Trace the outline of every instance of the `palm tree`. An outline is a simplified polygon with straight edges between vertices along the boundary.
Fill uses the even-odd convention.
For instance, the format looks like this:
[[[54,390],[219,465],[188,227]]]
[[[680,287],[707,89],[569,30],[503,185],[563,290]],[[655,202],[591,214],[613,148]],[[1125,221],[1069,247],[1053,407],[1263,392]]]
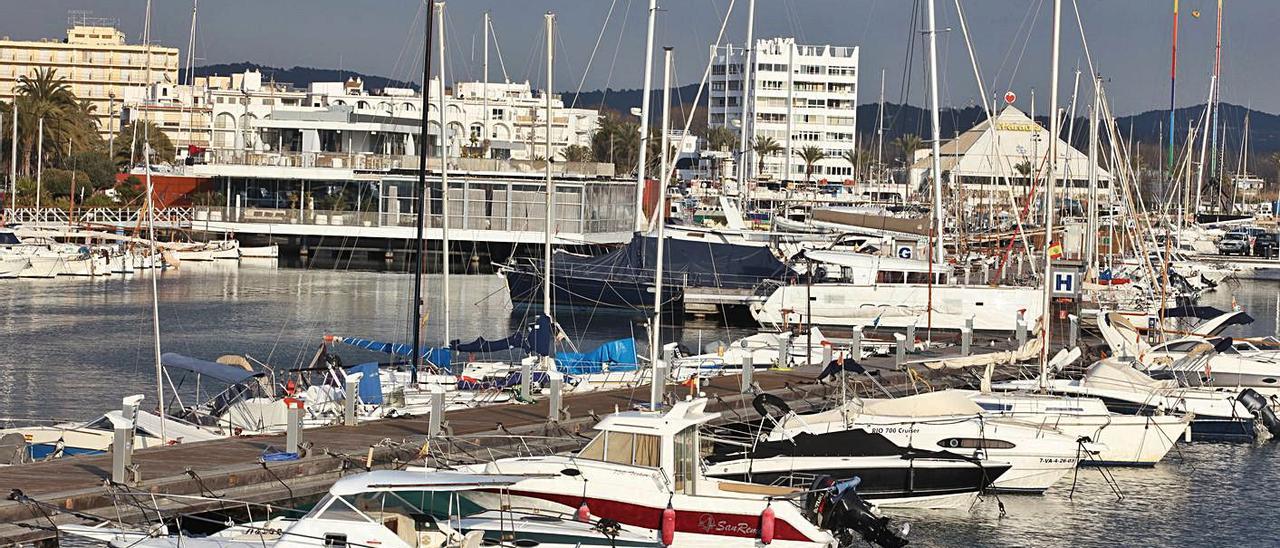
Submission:
[[[893,141],[893,144],[902,151],[903,161],[907,164],[911,163],[914,157],[914,152],[923,146],[923,141],[919,136],[912,134],[903,134]]]
[[[592,150],[588,147],[581,145],[570,145],[561,150],[561,157],[567,162],[578,163],[591,162],[593,158]]]
[[[796,153],[806,165],[805,173],[807,182],[812,183],[812,175],[814,168],[814,164],[826,157],[825,153],[821,148],[814,146],[808,146],[796,151]]]
[[[783,151],[783,147],[772,138],[767,136],[757,138],[753,146],[753,150],[758,159],[758,163],[757,176],[765,170],[765,158]]]
[[[136,120],[122,127],[116,137],[115,163],[119,166],[127,165],[134,159],[143,159],[145,141],[150,143],[152,161],[172,162],[176,151],[170,140],[153,121]]]
[[[617,174],[631,173],[635,170],[638,156],[640,139],[638,123],[624,120],[616,114],[610,113],[599,116],[597,130],[592,137],[591,150],[596,161],[613,163]]]
[[[18,80],[15,100],[20,114],[24,120],[44,120],[43,148],[47,151],[44,156],[49,162],[69,154],[68,147],[82,151],[95,147],[100,141],[93,115],[93,107],[87,102],[79,100],[72,92],[66,78],[57,76],[55,68],[37,68],[29,75],[21,76]],[[19,145],[22,152],[23,169],[26,174],[32,173],[32,161],[40,141],[38,123],[19,123]]]
[[[709,150],[718,151],[723,151],[735,149],[739,142],[738,137],[730,128],[723,126],[719,126],[708,129],[706,137]]]

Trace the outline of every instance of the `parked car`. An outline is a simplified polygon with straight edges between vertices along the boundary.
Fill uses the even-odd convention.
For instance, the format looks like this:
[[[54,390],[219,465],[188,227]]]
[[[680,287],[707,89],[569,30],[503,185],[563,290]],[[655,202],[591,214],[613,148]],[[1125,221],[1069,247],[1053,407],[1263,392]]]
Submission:
[[[1272,257],[1280,247],[1280,235],[1273,233],[1262,233],[1254,237],[1252,250],[1254,256],[1265,257]]]
[[[1234,254],[1245,255],[1249,253],[1250,249],[1250,239],[1249,235],[1243,232],[1229,232],[1224,234],[1217,244],[1218,253],[1225,255],[1230,255]]]

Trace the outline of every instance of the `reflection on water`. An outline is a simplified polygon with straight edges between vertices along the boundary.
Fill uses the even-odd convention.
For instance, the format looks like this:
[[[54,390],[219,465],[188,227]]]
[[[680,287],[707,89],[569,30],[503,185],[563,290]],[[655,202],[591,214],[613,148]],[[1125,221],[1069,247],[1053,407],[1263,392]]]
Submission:
[[[919,546],[1127,546],[1280,545],[1280,535],[1270,523],[1276,512],[1271,492],[1280,482],[1277,445],[1183,444],[1155,469],[1113,469],[1123,499],[1119,501],[1096,469],[1080,469],[1074,491],[1069,477],[1044,496],[1002,496],[1006,514],[1001,517],[995,496],[988,496],[971,511],[902,513],[913,524],[912,543]],[[246,354],[277,367],[296,366],[311,358],[324,333],[407,341],[409,337],[409,299],[412,277],[402,273],[354,272],[324,269],[283,269],[247,262],[237,266],[232,263],[185,264],[180,271],[163,273],[159,283],[163,349],[209,359],[228,353]],[[0,416],[86,418],[118,405],[120,397],[134,393],[153,394],[150,287],[145,275],[130,279],[54,280],[0,280]],[[460,339],[504,337],[525,321],[513,315],[500,277],[487,275],[453,277],[451,337]],[[589,311],[558,318],[578,346],[585,348],[618,337],[635,336],[646,349],[643,320]],[[1209,294],[1202,304],[1228,308],[1233,297],[1259,321],[1243,333],[1274,333],[1275,288],[1253,283]],[[440,344],[444,338],[439,276],[428,276],[426,294],[430,310],[425,332],[429,343]],[[691,348],[744,333],[687,329],[665,333],[666,341],[676,336]],[[360,351],[343,350],[348,362],[373,357]]]
[[[245,354],[279,369],[302,365],[313,356],[324,335],[333,334],[402,342],[411,340],[411,274],[311,268],[305,269],[276,268],[272,262],[185,263],[180,270],[164,272],[158,282],[162,350],[212,360],[223,354]],[[57,418],[87,418],[119,405],[121,397],[139,392],[154,397],[150,282],[146,276],[37,280],[0,280],[0,393],[0,417]],[[454,276],[451,280],[449,337],[466,341],[477,337],[504,338],[530,319],[514,315],[502,278],[495,275]],[[642,353],[648,348],[645,324],[639,317],[600,312],[584,311],[557,317],[570,339],[561,345],[589,350],[603,341],[634,336]],[[427,344],[439,345],[445,342],[441,276],[427,275],[423,293],[429,310],[423,336]],[[727,337],[727,333],[687,329],[664,330],[664,341],[677,337],[690,347]],[[344,348],[339,350],[347,364],[379,357],[366,351]],[[516,360],[520,356],[501,354],[491,358]]]

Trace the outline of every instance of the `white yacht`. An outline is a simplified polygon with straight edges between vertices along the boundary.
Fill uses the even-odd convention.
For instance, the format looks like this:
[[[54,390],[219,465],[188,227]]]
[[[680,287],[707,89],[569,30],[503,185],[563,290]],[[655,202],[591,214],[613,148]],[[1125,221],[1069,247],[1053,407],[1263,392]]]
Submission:
[[[949,273],[950,266],[925,261],[832,251],[804,251],[799,260],[813,260],[815,282],[777,286],[763,302],[751,304],[750,310],[756,320],[764,325],[779,326],[787,325],[866,326],[901,328],[911,325],[922,327],[929,321],[934,329],[960,330],[971,317],[975,331],[1015,331],[1019,311],[1023,311],[1028,326],[1038,318],[1043,307],[1043,292],[1036,288],[1026,287],[955,284]]]

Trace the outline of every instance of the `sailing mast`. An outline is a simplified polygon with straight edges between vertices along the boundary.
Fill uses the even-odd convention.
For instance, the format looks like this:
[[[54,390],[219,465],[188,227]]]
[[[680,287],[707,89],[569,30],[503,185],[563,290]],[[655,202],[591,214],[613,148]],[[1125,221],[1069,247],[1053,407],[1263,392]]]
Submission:
[[[426,181],[427,163],[427,129],[429,121],[429,90],[431,66],[430,48],[432,41],[432,14],[435,8],[435,0],[427,0],[427,13],[424,19],[424,52],[421,93],[422,101],[418,148],[419,168],[415,249],[413,310],[411,372],[410,383],[416,385],[418,381],[418,372],[422,362],[421,343],[422,318],[424,314],[422,297],[423,267],[425,259],[425,230],[428,186]]]
[[[670,88],[671,84],[672,47],[664,47],[664,61],[660,163],[658,204],[655,210],[656,233],[657,241],[655,275],[655,296],[654,313],[651,330],[651,363],[654,373],[651,377],[651,388],[650,409],[655,410],[659,407],[658,396],[665,379],[658,376],[658,364],[661,357],[661,318],[663,301],[665,238],[666,194],[669,171]]]
[[[482,135],[482,141],[492,134],[490,127],[490,116],[488,87],[489,79],[489,49],[491,17],[490,12],[486,10],[483,16],[483,45],[482,70],[483,74],[482,93],[483,125],[485,135]],[[489,154],[487,147],[483,154],[487,157]]]
[[[544,268],[545,278],[543,282],[543,314],[550,320],[552,316],[552,292],[551,287],[554,279],[552,270],[553,254],[552,246],[555,200],[555,185],[552,175],[551,145],[552,141],[552,100],[554,57],[554,35],[555,15],[548,11],[545,15],[546,53],[546,86],[544,90],[545,106],[545,123],[546,157],[544,162],[546,191],[545,196],[544,229]],[[555,364],[552,356],[544,356],[544,371],[555,371]]]
[[[436,3],[438,22],[439,73],[441,94],[440,121],[441,130],[440,165],[442,216],[442,268],[443,276],[442,283],[443,327],[444,341],[447,346],[452,339],[450,330],[451,318],[449,302],[450,296],[450,266],[449,255],[451,246],[449,231],[450,218],[448,176],[449,138],[448,111],[446,102],[445,81],[446,74],[445,51],[445,2]]]
[[[943,242],[942,179],[940,142],[941,138],[938,87],[938,78],[935,9],[935,0],[929,0],[928,7],[929,64],[930,72],[930,109],[932,156],[933,194],[932,210],[933,214],[932,243],[929,256],[929,282],[928,289],[929,295],[927,308],[929,337],[931,337],[932,319],[932,288],[934,281],[933,264],[943,258]],[[907,344],[914,344],[913,340]]]
[[[748,6],[748,15],[746,41],[743,53],[744,62],[743,67],[738,73],[742,76],[740,131],[738,158],[738,173],[737,181],[739,192],[745,195],[744,191],[750,160],[748,156],[752,149],[747,145],[748,125],[752,120],[749,109],[751,84],[752,80],[754,49],[754,20],[756,0],[750,0]],[[728,64],[728,57],[726,57],[726,67]],[[730,72],[726,69],[726,76]]]
[[[885,170],[883,162],[884,138],[884,120],[883,116],[885,103],[884,96],[886,72],[883,67],[881,73],[880,91],[877,112],[877,171],[876,180],[877,184],[883,183],[882,176]]]
[[[159,316],[158,307],[158,271],[163,269],[156,261],[157,255],[155,229],[155,220],[154,187],[150,164],[151,149],[149,139],[149,108],[144,113],[143,134],[143,146],[145,170],[146,198],[148,225],[148,244],[153,266],[150,277],[151,283],[153,356],[155,368],[160,441],[162,446],[168,443],[166,429],[166,415],[164,401],[163,379],[164,375],[161,357]],[[151,85],[151,64],[152,60],[151,49],[151,0],[146,3],[143,38],[146,56],[147,86]]]
[[[1054,194],[1057,184],[1057,170],[1059,131],[1060,119],[1058,113],[1061,0],[1054,0],[1053,15],[1050,108],[1050,128],[1048,174],[1045,197],[1045,235],[1044,242],[1045,264],[1043,281],[1044,285],[1044,297],[1041,316],[1042,332],[1042,346],[1040,354],[1039,388],[1043,391],[1047,390],[1047,378],[1048,352],[1051,340],[1051,310],[1053,287],[1052,252],[1054,209]]]
[[[187,55],[187,71],[185,84],[191,89],[191,109],[186,109],[182,102],[179,101],[180,109],[185,110],[187,115],[186,140],[189,146],[191,145],[195,104],[195,88],[193,84],[196,38],[196,27],[198,8],[198,0],[193,0],[193,5]],[[188,149],[188,155],[190,155],[190,149]]]
[[[639,128],[640,135],[637,168],[637,185],[635,193],[636,218],[635,231],[644,231],[648,223],[643,210],[646,179],[647,150],[649,142],[650,93],[652,78],[652,56],[657,8],[657,0],[649,0],[646,41],[645,48],[644,75],[642,91],[642,101]]]
[[[1216,194],[1214,201],[1221,205],[1222,183],[1222,178],[1218,173],[1218,133],[1219,129],[1218,122],[1221,99],[1220,94],[1220,86],[1221,78],[1220,73],[1221,63],[1223,0],[1217,0],[1215,51],[1215,56],[1213,76],[1214,86],[1211,92],[1212,116],[1212,149],[1210,155],[1210,169],[1211,177],[1217,177]]]

